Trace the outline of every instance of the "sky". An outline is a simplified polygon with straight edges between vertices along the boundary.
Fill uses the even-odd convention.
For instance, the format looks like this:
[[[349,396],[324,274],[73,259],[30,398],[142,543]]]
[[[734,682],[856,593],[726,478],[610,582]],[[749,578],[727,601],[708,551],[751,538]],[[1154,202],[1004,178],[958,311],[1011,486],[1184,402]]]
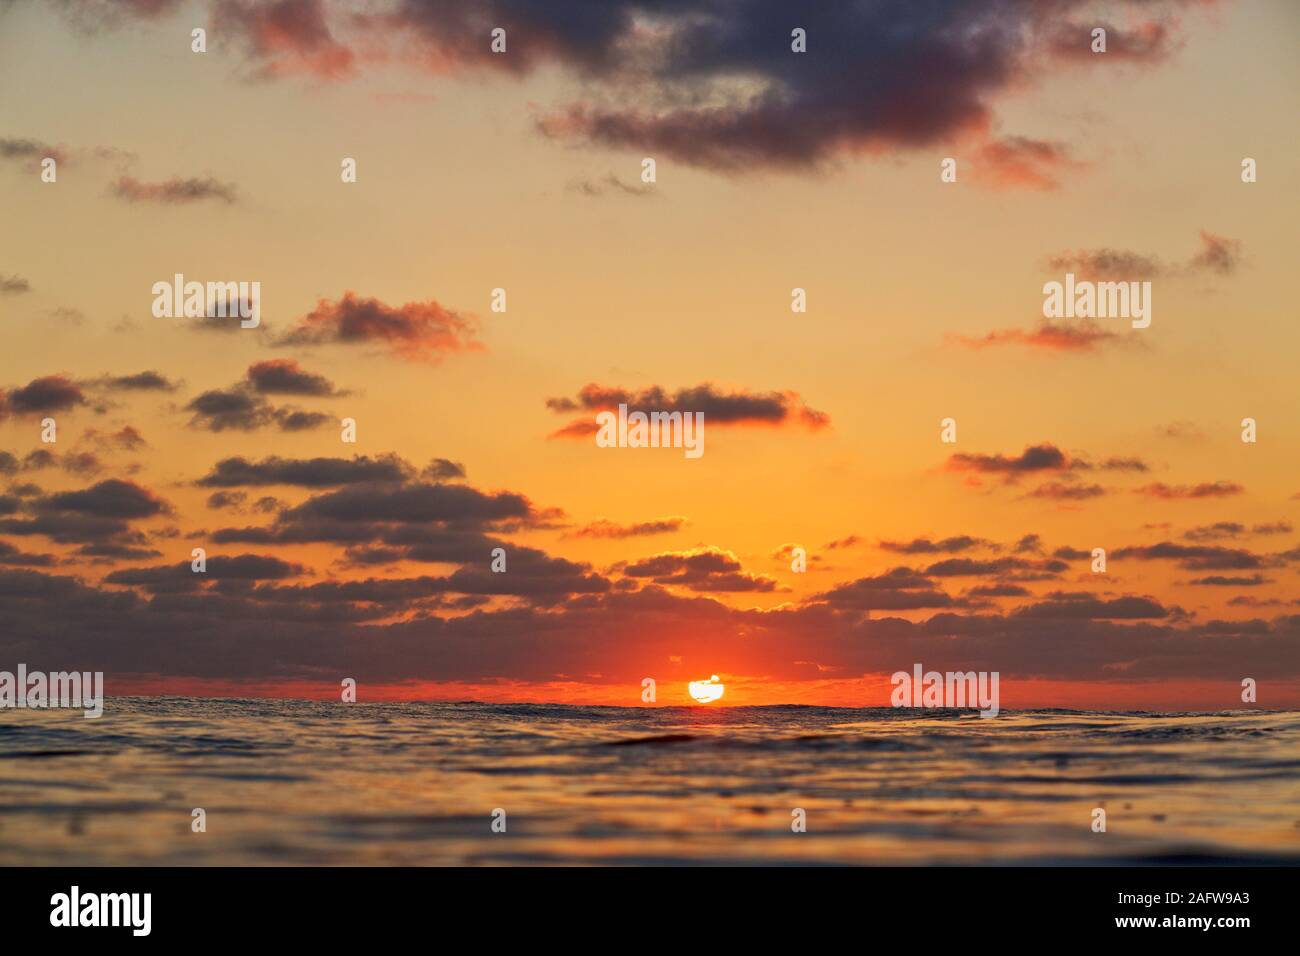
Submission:
[[[337,698],[344,677],[358,681],[358,699],[463,699],[641,705],[644,678],[656,680],[658,705],[689,703],[686,682],[720,675],[730,704],[887,705],[895,670],[986,670],[1000,673],[1002,706],[1204,710],[1241,706],[1242,679],[1258,682],[1258,706],[1300,706],[1300,437],[1295,370],[1300,7],[1285,0],[841,3],[814,10],[765,0],[642,3],[253,0],[1,0],[0,34],[0,668],[104,670],[108,692]],[[704,414],[705,452],[597,445],[596,416],[618,406]],[[1150,327],[1121,318],[1043,318],[1044,282],[1150,281]],[[153,287],[179,273],[196,282],[258,282],[259,327],[220,317],[155,316]]]

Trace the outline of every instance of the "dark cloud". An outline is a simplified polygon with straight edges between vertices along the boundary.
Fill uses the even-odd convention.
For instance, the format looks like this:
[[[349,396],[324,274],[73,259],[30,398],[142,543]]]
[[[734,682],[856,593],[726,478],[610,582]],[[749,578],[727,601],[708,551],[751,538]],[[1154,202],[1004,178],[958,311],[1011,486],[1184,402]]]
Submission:
[[[512,520],[526,521],[537,516],[527,497],[510,492],[484,493],[464,485],[429,483],[412,483],[395,487],[386,485],[347,487],[317,496],[286,512],[283,517],[286,522],[310,519],[324,519],[343,523],[386,522],[418,523],[449,522],[475,525]]]
[[[8,414],[19,415],[34,415],[67,410],[88,403],[80,385],[64,375],[51,375],[34,379],[25,386],[0,391],[0,421]]]
[[[859,611],[932,609],[950,607],[956,604],[955,600],[936,586],[933,580],[920,572],[904,567],[897,567],[883,574],[859,578],[814,596],[813,601],[823,602],[837,609]]]
[[[351,459],[321,457],[309,459],[290,459],[273,456],[255,462],[242,457],[227,458],[218,462],[209,473],[197,482],[198,486],[223,488],[280,485],[322,488],[370,482],[401,482],[412,476],[413,468],[397,456],[392,454],[375,457],[355,456]]]
[[[776,589],[777,582],[768,576],[746,572],[734,554],[718,548],[711,547],[677,552],[665,552],[623,565],[619,568],[627,577],[653,580],[656,584],[684,587],[695,592],[769,592]]]
[[[1147,497],[1165,500],[1213,498],[1229,497],[1243,493],[1245,489],[1242,485],[1225,480],[1191,485],[1181,485],[1173,486],[1163,483],[1157,482],[1134,489],[1133,493]]]
[[[1293,532],[1294,528],[1288,521],[1278,521],[1274,522],[1254,525],[1251,529],[1251,533],[1257,535],[1289,534]]]
[[[862,0],[806,5],[793,16],[785,0],[627,0],[531,2],[516,0],[398,0],[380,9],[352,10],[318,0],[212,0],[213,35],[234,40],[259,78],[303,74],[328,80],[351,76],[365,61],[412,61],[437,74],[492,70],[514,76],[556,67],[572,76],[583,98],[542,112],[536,125],[546,136],[638,151],[716,170],[823,167],[845,157],[963,146],[979,178],[996,185],[1052,186],[1055,172],[1075,165],[1064,144],[1024,135],[998,135],[1000,101],[1031,87],[1065,58],[1078,65],[1157,63],[1178,44],[1173,17],[1141,18],[1112,29],[1107,56],[1088,56],[1088,23],[1097,22],[1087,0],[978,0],[892,4]],[[98,25],[123,18],[154,16],[173,9],[175,0],[64,0],[77,19]],[[508,54],[494,56],[487,41],[495,25],[507,30]],[[808,53],[791,52],[791,29],[806,29]],[[1169,0],[1168,6],[1190,5],[1191,0]]]
[[[43,158],[54,158],[60,165],[68,158],[69,152],[65,147],[51,145],[31,138],[0,137],[0,161],[11,161],[26,166],[38,165]]]
[[[1250,587],[1261,586],[1272,582],[1260,574],[1245,576],[1234,576],[1212,575],[1193,580],[1189,582],[1194,585],[1233,587]]]
[[[671,516],[642,522],[620,523],[601,518],[576,529],[570,533],[567,537],[607,539],[622,539],[670,533],[680,530],[686,523],[686,518],[679,516]]]
[[[167,503],[147,489],[133,482],[110,478],[84,490],[52,494],[37,501],[37,510],[44,512],[67,512],[97,517],[117,519],[132,519],[150,517],[168,511]]]
[[[1048,272],[1073,272],[1083,279],[1105,281],[1130,281],[1151,280],[1164,276],[1189,276],[1208,272],[1223,275],[1230,275],[1236,271],[1241,261],[1241,242],[1200,230],[1201,250],[1181,264],[1168,265],[1156,255],[1106,248],[1067,251],[1048,257],[1047,266]]]
[[[1062,501],[1082,501],[1106,495],[1106,490],[1103,486],[1096,484],[1072,484],[1065,482],[1046,482],[1028,493],[1028,497]]]
[[[464,29],[496,21],[517,23],[531,39],[532,56],[499,65],[518,71],[546,58],[568,62],[586,77],[608,81],[607,93],[543,116],[538,126],[548,135],[667,155],[681,162],[729,171],[764,166],[796,168],[820,165],[844,155],[921,149],[961,140],[974,141],[976,167],[994,184],[1051,187],[1053,169],[1070,161],[1062,145],[1022,136],[991,138],[997,100],[1030,81],[1047,65],[1039,53],[1054,49],[1063,13],[1083,2],[1042,4],[997,2],[886,4],[847,2],[801,8],[795,18],[780,0],[717,0],[649,9],[638,3],[605,3],[598,18],[582,18],[583,42],[575,50],[575,7],[561,4],[555,12],[526,14],[501,0],[482,21],[447,14],[448,3],[409,3],[410,21],[441,57],[453,41],[475,48]],[[808,54],[791,53],[790,30],[795,23],[807,30]]]
[[[170,380],[159,372],[150,370],[128,375],[116,376],[106,376],[94,383],[100,387],[110,390],[119,391],[174,391],[179,387],[177,383]]]
[[[1200,236],[1202,243],[1202,249],[1189,263],[1191,269],[1208,271],[1223,275],[1229,275],[1237,271],[1241,258],[1241,242],[1212,234],[1202,229]]]
[[[1113,551],[1111,557],[1115,560],[1135,559],[1140,560],[1168,560],[1177,561],[1180,567],[1191,570],[1240,570],[1262,568],[1267,563],[1264,559],[1246,550],[1204,545],[1186,545],[1165,541],[1154,545],[1126,547]]]
[[[476,337],[477,321],[473,316],[447,309],[435,301],[408,303],[398,307],[390,306],[374,298],[360,298],[350,291],[337,301],[320,300],[314,310],[299,320],[296,326],[281,337],[278,344],[295,346],[329,344],[377,344],[385,346],[396,356],[410,360],[434,361],[447,354],[483,349]]]
[[[1059,253],[1049,258],[1047,266],[1049,272],[1072,272],[1087,280],[1114,281],[1150,280],[1165,274],[1167,268],[1158,257],[1129,251],[1102,248],[1089,250],[1075,250]]]
[[[421,478],[434,481],[463,479],[466,475],[464,464],[443,458],[435,458],[421,471]]]
[[[1071,467],[1071,460],[1063,451],[1048,442],[1033,446],[1029,446],[1019,455],[955,453],[948,458],[947,467],[948,471],[1004,475],[1010,479],[1022,474],[1049,471],[1064,471]]]
[[[878,547],[883,550],[895,553],[914,555],[919,554],[958,553],[976,548],[990,547],[993,543],[984,539],[964,535],[945,538],[937,541],[926,538],[915,538],[908,542],[900,542],[884,540],[878,542]]]
[[[744,391],[725,391],[709,383],[670,392],[657,385],[638,391],[592,383],[583,387],[575,398],[560,397],[546,400],[547,407],[557,413],[615,411],[621,403],[627,405],[629,410],[693,413],[702,412],[707,425],[745,425],[772,426],[799,425],[814,431],[830,425],[830,415],[809,408],[795,391],[755,393]],[[576,420],[550,437],[588,437],[599,429],[593,418]]]
[[[824,546],[828,550],[834,550],[851,547],[861,542],[862,538],[857,535],[849,535],[829,542]]]
[[[301,576],[305,571],[304,567],[272,556],[249,554],[231,556],[214,555],[205,559],[205,571],[195,572],[190,561],[164,566],[118,570],[110,573],[104,579],[106,583],[141,587],[148,591],[159,593],[191,590],[204,586],[213,581],[248,581],[279,580]]]
[[[1055,577],[1068,569],[1068,565],[1057,559],[1031,559],[1010,556],[981,560],[962,558],[947,559],[928,566],[923,573],[930,577],[958,577],[988,575],[1000,576],[1012,572],[1030,572],[1034,578]]]
[[[56,560],[54,556],[46,554],[35,554],[24,552],[5,542],[0,541],[0,565],[12,567],[45,567],[52,566]],[[3,496],[0,496],[0,514],[4,514],[3,501]]]
[[[1021,537],[1013,547],[1013,551],[1018,554],[1023,554],[1027,553],[1036,554],[1041,554],[1043,551],[1043,544],[1041,536],[1036,533],[1030,533]]]
[[[1107,600],[1085,592],[1066,593],[1054,592],[1046,596],[1046,600],[1032,604],[1013,612],[1017,617],[1074,620],[1084,619],[1129,620],[1166,618],[1175,613],[1151,598],[1129,596]]]
[[[13,295],[25,293],[31,290],[30,283],[26,279],[16,275],[0,275],[0,295]]]
[[[1022,586],[1014,584],[992,584],[990,585],[982,585],[973,587],[966,592],[968,596],[976,598],[997,598],[1028,597],[1031,592]]]
[[[158,182],[144,182],[125,175],[118,178],[110,187],[111,194],[132,203],[144,202],[168,205],[182,205],[208,200],[214,200],[230,204],[235,203],[237,196],[233,184],[223,183],[211,177],[193,178],[173,178]]]
[[[1107,21],[1097,21],[1090,23],[1063,21],[1050,37],[1050,51],[1057,56],[1082,62],[1095,62],[1095,57],[1102,56],[1107,60],[1118,60],[1139,63],[1153,63],[1162,61],[1171,53],[1174,46],[1170,29],[1167,25],[1155,20],[1137,22],[1131,29],[1120,28]],[[1093,53],[1092,31],[1095,27],[1106,30],[1106,48],[1104,54]]]
[[[1186,539],[1194,541],[1209,541],[1233,538],[1243,535],[1246,531],[1246,527],[1241,523],[1224,521],[1205,526],[1194,527],[1183,534]]]
[[[208,508],[215,510],[240,510],[247,498],[246,493],[235,491],[219,491],[210,494],[206,502]]]
[[[62,457],[60,464],[63,470],[71,474],[83,477],[93,476],[101,472],[104,468],[103,462],[93,452],[69,452]]]
[[[21,660],[37,645],[48,669],[91,669],[123,674],[243,679],[318,680],[323,669],[371,682],[495,680],[550,681],[558,674],[601,674],[601,680],[638,686],[642,675],[656,673],[668,656],[699,645],[724,660],[746,660],[751,671],[779,681],[825,676],[798,662],[820,661],[843,677],[891,672],[921,660],[937,670],[998,670],[1003,678],[1090,681],[1174,680],[1259,672],[1280,680],[1300,676],[1300,615],[1260,621],[1189,623],[1185,616],[1139,595],[1106,599],[1050,594],[1028,613],[937,613],[917,621],[866,615],[899,590],[904,603],[927,600],[925,582],[906,570],[835,599],[768,610],[737,610],[699,594],[677,594],[653,584],[633,591],[612,588],[541,606],[484,607],[456,617],[417,611],[435,606],[474,608],[475,594],[456,599],[445,591],[448,579],[435,577],[292,585],[218,580],[202,592],[155,593],[143,598],[132,586],[100,588],[33,570],[0,568],[0,655]],[[417,610],[395,622],[385,612],[394,607]]]
[[[274,359],[256,362],[248,368],[247,377],[254,391],[261,394],[279,394],[318,397],[330,397],[348,394],[340,391],[324,376],[308,372],[302,369],[296,360]]]
[[[201,393],[184,407],[193,414],[189,423],[191,427],[216,432],[230,430],[251,431],[274,424],[284,431],[299,431],[320,427],[336,420],[332,416],[318,412],[310,412],[288,407],[273,406],[243,383],[225,389],[214,389]]]

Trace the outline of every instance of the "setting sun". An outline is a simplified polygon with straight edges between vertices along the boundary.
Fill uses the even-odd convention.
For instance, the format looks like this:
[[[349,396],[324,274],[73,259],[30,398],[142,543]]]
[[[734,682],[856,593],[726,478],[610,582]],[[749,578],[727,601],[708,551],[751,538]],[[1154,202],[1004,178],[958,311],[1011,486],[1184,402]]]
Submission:
[[[719,675],[713,674],[709,680],[703,681],[693,681],[689,683],[689,694],[697,703],[709,703],[721,699],[724,693],[725,687],[720,681]]]

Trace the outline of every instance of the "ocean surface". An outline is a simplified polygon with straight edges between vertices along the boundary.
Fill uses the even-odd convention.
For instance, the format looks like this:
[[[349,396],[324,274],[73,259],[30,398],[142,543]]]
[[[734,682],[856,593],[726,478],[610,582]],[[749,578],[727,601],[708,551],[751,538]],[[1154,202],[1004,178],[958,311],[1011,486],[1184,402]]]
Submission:
[[[1300,863],[1300,713],[1110,714],[1059,711],[1007,712],[987,721],[969,713],[808,707],[628,708],[462,703],[364,704],[169,698],[111,698],[97,721],[66,711],[0,710],[0,864],[79,865],[356,865],[711,864]],[[206,833],[190,828],[195,807],[206,812]],[[1096,807],[1106,810],[1106,833],[1091,830]],[[806,814],[806,833],[791,832],[796,808]],[[490,829],[496,809],[505,810],[505,833]]]

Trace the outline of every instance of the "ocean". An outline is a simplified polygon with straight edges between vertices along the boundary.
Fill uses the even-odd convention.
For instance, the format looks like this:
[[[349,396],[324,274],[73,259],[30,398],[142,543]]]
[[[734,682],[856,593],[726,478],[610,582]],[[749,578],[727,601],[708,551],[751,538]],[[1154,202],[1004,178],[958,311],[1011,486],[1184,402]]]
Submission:
[[[106,700],[104,717],[90,721],[70,711],[0,710],[0,865],[254,865],[1057,864],[1300,863],[1300,713],[1117,714],[1068,711],[1007,711],[992,720],[961,712],[783,706],[622,708],[467,703],[347,704],[302,701],[119,697]],[[1094,832],[1097,808],[1105,811],[1105,832]],[[202,810],[204,832],[194,832],[195,810]]]

